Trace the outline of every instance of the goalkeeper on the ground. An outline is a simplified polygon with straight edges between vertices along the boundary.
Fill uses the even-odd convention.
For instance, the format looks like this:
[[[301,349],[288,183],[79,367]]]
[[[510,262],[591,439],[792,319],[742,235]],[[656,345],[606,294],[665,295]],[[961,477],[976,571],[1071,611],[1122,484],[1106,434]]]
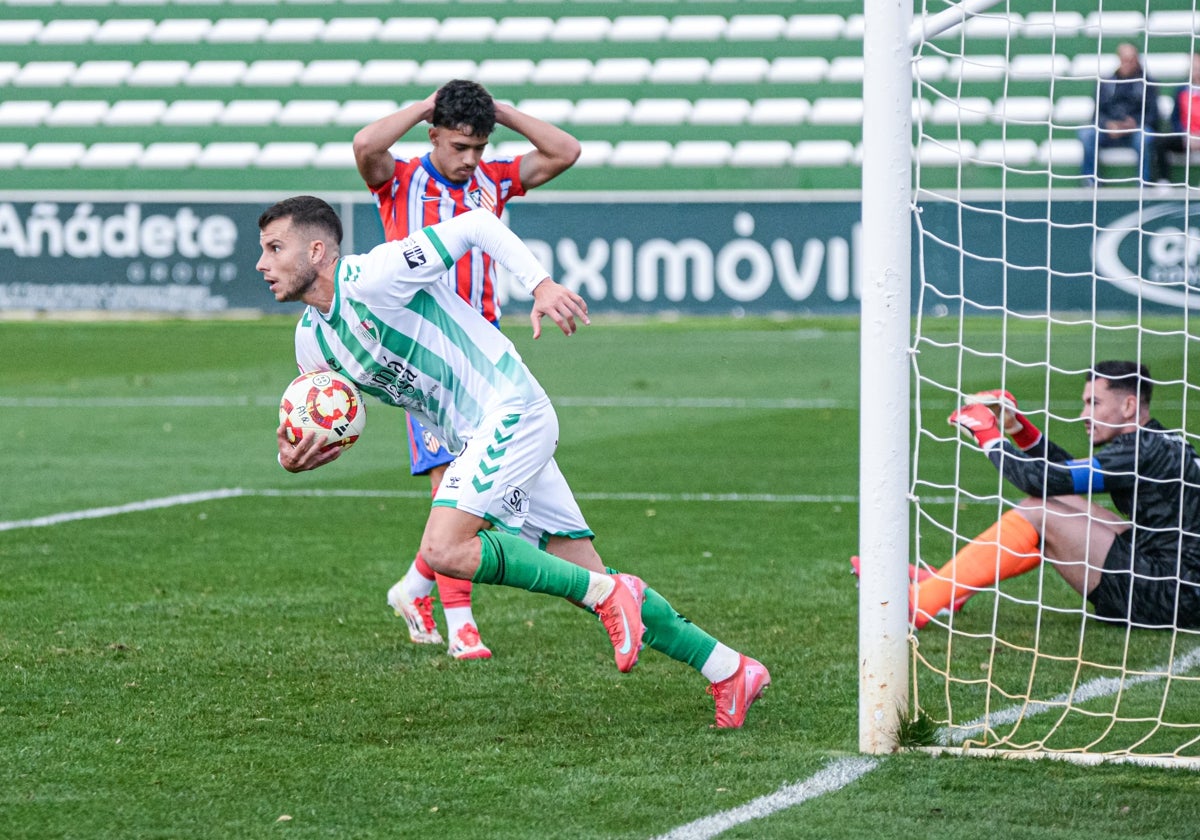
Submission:
[[[960,608],[967,598],[997,581],[1035,569],[1044,557],[1077,592],[1088,598],[1098,618],[1144,628],[1200,628],[1200,462],[1194,449],[1179,432],[1167,430],[1149,415],[1153,383],[1146,367],[1131,361],[1098,362],[1085,378],[1081,417],[1093,448],[1088,458],[1076,458],[1048,439],[1017,408],[1017,401],[1006,391],[988,391],[970,397],[948,419],[981,447],[1006,480],[1028,495],[936,572],[914,573],[909,599],[914,623],[918,630],[942,610]],[[1121,516],[1095,502],[1100,493],[1108,493]]]

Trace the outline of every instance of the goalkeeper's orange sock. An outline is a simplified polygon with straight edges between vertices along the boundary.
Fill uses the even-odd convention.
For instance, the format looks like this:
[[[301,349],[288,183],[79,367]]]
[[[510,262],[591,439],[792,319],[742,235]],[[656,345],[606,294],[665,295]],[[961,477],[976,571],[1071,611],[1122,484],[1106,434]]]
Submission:
[[[958,552],[952,560],[928,577],[910,587],[910,604],[916,604],[914,623],[919,629],[932,617],[944,609],[948,609],[956,598],[1036,568],[1041,562],[1039,532],[1016,510],[1009,510],[997,522]]]

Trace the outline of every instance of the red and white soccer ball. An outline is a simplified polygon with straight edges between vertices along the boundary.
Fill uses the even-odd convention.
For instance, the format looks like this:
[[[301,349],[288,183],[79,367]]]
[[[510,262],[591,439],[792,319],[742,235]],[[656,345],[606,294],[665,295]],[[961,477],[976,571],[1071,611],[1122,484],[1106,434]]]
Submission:
[[[327,436],[327,446],[349,447],[357,440],[365,427],[366,412],[361,393],[355,383],[344,375],[331,371],[318,371],[301,375],[289,384],[281,399],[279,415],[289,441],[295,443],[308,435]]]

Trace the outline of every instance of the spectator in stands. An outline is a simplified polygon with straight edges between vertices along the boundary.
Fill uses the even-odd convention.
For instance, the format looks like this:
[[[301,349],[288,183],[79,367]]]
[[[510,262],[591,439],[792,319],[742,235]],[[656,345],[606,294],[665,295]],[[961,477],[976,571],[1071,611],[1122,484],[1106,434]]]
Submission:
[[[1143,68],[1137,46],[1123,42],[1118,48],[1119,66],[1113,75],[1101,81],[1099,85],[1094,124],[1083,128],[1078,133],[1083,149],[1082,175],[1086,186],[1095,184],[1098,150],[1111,147],[1129,147],[1138,152],[1141,177],[1146,184],[1156,180],[1155,141],[1161,125],[1156,87]]]
[[[362,128],[354,137],[353,148],[359,173],[375,197],[387,241],[403,239],[425,227],[480,207],[500,217],[507,201],[543,184],[567,170],[580,155],[580,143],[566,131],[495,100],[484,87],[472,81],[454,79],[428,96]],[[413,643],[442,644],[432,612],[432,590],[436,580],[446,616],[450,655],[459,659],[491,658],[491,650],[482,642],[472,610],[471,581],[437,575],[418,553],[406,574],[388,592],[388,602],[406,621]],[[500,313],[492,256],[475,247],[445,276],[456,292],[492,324],[498,326]],[[454,454],[409,414],[407,421],[412,475],[429,475],[434,492]],[[497,123],[525,137],[534,148],[523,156],[484,158],[485,150]],[[394,158],[390,148],[421,121],[430,123],[428,134],[432,149],[422,156],[403,160]]]
[[[1048,439],[1017,408],[1016,400],[1006,391],[988,391],[972,396],[948,420],[976,442],[1004,477],[1027,496],[937,572],[919,577],[909,600],[917,628],[944,609],[957,608],[976,590],[1036,568],[1044,557],[1069,584],[1090,601],[1099,619],[1144,628],[1200,628],[1200,459],[1183,435],[1166,429],[1149,415],[1153,382],[1146,366],[1132,361],[1097,362],[1084,381],[1081,417],[1092,444],[1086,457],[1076,458]],[[1096,501],[1106,492],[1119,515]]]
[[[1184,154],[1200,151],[1200,53],[1193,53],[1192,58],[1192,67],[1189,82],[1177,88],[1172,94],[1171,133],[1158,140],[1163,152],[1162,171],[1167,180],[1172,180],[1170,154]]]

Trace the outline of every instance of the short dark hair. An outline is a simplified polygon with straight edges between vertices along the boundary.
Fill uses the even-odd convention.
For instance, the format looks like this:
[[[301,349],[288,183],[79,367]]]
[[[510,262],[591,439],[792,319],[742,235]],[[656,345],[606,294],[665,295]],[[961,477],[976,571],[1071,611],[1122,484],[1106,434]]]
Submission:
[[[1118,360],[1109,360],[1096,363],[1088,375],[1088,380],[1105,379],[1111,389],[1135,395],[1141,405],[1149,405],[1153,389],[1153,383],[1147,366],[1132,361]]]
[[[271,206],[260,215],[258,223],[260,230],[276,220],[290,218],[295,226],[316,230],[331,239],[335,245],[340,245],[343,234],[342,223],[337,213],[326,201],[313,196],[303,195],[284,199]]]
[[[469,134],[478,137],[488,137],[493,133],[496,123],[494,98],[481,84],[467,80],[455,79],[444,84],[436,93],[431,121],[433,126],[457,130],[470,129]]]

